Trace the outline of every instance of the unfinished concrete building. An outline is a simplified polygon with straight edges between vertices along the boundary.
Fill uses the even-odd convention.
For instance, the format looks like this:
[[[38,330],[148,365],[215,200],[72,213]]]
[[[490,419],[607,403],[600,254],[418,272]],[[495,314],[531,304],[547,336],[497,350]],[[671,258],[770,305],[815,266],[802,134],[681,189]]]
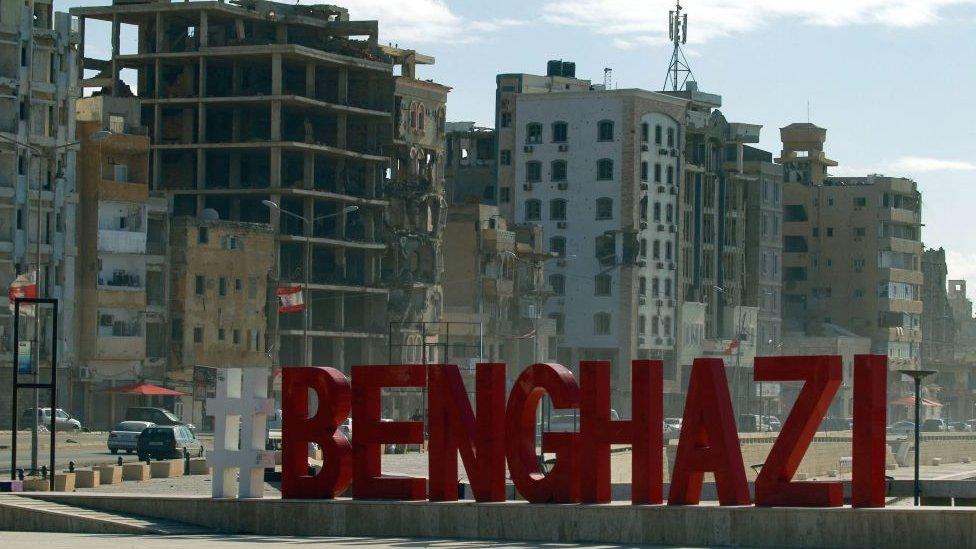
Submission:
[[[254,0],[223,2],[115,2],[113,6],[76,8],[82,35],[99,25],[111,31],[112,50],[110,59],[83,58],[84,85],[113,96],[136,95],[152,142],[151,187],[167,192],[173,215],[199,216],[205,209],[214,209],[222,220],[270,223],[277,229],[276,285],[301,285],[309,272],[310,346],[303,350],[304,320],[301,315],[282,316],[274,335],[279,365],[326,364],[339,367],[387,360],[387,333],[399,341],[417,337],[412,324],[438,315],[444,124],[447,87],[416,78],[416,65],[433,63],[433,59],[412,51],[377,45],[378,22],[350,20],[347,9],[331,5],[294,5]],[[123,30],[136,37],[134,43],[123,43]],[[262,201],[273,201],[280,209],[267,207]]]
[[[53,12],[53,0],[4,1],[0,2],[0,284],[6,289],[19,274],[36,274],[39,296],[60,299],[58,358],[61,368],[72,368],[75,359],[73,342],[74,294],[75,151],[69,146],[75,137],[74,100],[78,93],[75,75],[79,38],[68,15]],[[0,311],[0,385],[10,386],[13,319],[4,295]],[[9,418],[8,390],[0,398],[0,425],[7,426]],[[42,377],[49,378],[45,368],[52,345],[47,340],[39,347],[46,352],[41,354]]]
[[[479,127],[473,122],[449,122],[447,126],[446,155],[446,194],[448,202],[452,205],[475,204],[496,204],[495,190],[497,180],[496,161],[496,133],[494,129]]]

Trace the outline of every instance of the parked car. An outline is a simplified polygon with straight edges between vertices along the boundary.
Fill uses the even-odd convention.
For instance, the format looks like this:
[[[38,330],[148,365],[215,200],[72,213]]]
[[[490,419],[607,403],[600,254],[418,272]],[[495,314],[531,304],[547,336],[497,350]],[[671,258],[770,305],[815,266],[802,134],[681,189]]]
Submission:
[[[954,432],[972,432],[972,426],[965,422],[958,421],[956,422],[950,422],[949,425],[950,430]]]
[[[895,423],[887,427],[887,434],[898,436],[910,436],[914,434],[915,426],[914,422],[903,420]]]
[[[771,429],[768,423],[764,422],[762,416],[755,414],[740,414],[738,417],[738,431],[743,433],[762,432],[769,432]]]
[[[836,417],[827,417],[822,422],[819,431],[848,431],[852,430],[852,422],[850,418]]]
[[[941,419],[932,418],[922,421],[921,432],[949,432],[949,427],[945,420]]]
[[[662,422],[663,428],[663,436],[665,441],[672,439],[676,439],[680,438],[680,429],[676,427],[672,424],[670,424],[666,422]]]
[[[339,427],[339,432],[343,434],[346,438],[351,440],[352,436],[352,418],[347,418]]]
[[[112,454],[116,454],[120,451],[124,451],[128,454],[131,454],[137,450],[138,439],[143,430],[156,424],[143,421],[124,421],[117,424],[109,433],[107,442],[108,448]]]
[[[163,426],[157,425],[145,429],[138,438],[137,449],[138,459],[142,461],[148,458],[157,459],[174,459],[182,457],[185,449],[191,456],[202,456],[204,448],[202,444],[188,427],[184,425],[173,425]]]
[[[36,414],[34,408],[29,408],[24,411],[20,422],[22,428],[30,428],[35,422],[40,425],[50,429],[51,421],[51,408],[38,408]],[[55,428],[59,431],[80,431],[82,427],[79,421],[60,408],[55,409]]]
[[[281,448],[282,434],[282,414],[281,410],[275,410],[274,414],[267,417],[267,449],[272,450]]]
[[[682,424],[682,418],[675,418],[665,418],[664,421],[667,424],[671,426],[680,432]]]
[[[152,422],[159,426],[185,425],[192,431],[196,430],[195,426],[189,423],[185,423],[171,411],[162,408],[150,407],[129,407],[125,413],[124,421],[141,421]]]
[[[778,417],[771,415],[766,416],[762,416],[764,423],[770,428],[767,430],[774,432],[778,432],[782,430],[782,425]]]

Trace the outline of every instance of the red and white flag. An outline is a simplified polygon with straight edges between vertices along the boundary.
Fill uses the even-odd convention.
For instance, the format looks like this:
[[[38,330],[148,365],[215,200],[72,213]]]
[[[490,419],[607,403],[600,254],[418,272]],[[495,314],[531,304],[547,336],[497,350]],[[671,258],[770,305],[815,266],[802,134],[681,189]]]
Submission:
[[[291,313],[304,311],[305,307],[302,290],[301,286],[285,287],[279,288],[275,291],[280,300],[279,313]]]

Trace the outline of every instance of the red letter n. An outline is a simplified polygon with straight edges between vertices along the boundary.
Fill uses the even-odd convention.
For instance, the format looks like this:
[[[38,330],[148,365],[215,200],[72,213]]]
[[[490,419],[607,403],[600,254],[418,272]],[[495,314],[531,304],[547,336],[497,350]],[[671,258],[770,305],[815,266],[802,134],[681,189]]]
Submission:
[[[505,500],[504,416],[505,406],[505,364],[477,364],[476,382],[477,420],[473,412],[458,367],[453,365],[432,365],[428,368],[429,384],[428,415],[430,440],[428,460],[429,478],[429,500],[434,501],[456,501],[458,497],[458,466],[457,457],[460,452],[475,499],[480,502],[501,502]]]
[[[793,477],[820,424],[823,419],[842,380],[842,365],[840,356],[793,356],[789,357],[760,357],[755,359],[754,376],[756,381],[806,381],[774,444],[769,453],[755,482],[755,498],[757,506],[833,507],[843,505],[842,482],[792,482]]]
[[[663,375],[663,361],[636,360],[632,362],[632,421],[612,421],[610,417],[610,377],[611,363],[603,361],[585,361],[580,364],[582,394],[580,427],[581,447],[581,485],[582,501],[588,503],[607,503],[611,501],[610,462],[610,445],[615,444],[632,444],[632,503],[637,504],[660,504],[663,498]]]
[[[331,499],[342,493],[350,484],[351,450],[350,443],[338,428],[348,417],[350,409],[350,388],[348,380],[341,372],[331,368],[307,368],[287,367],[282,369],[283,436],[287,443],[282,446],[282,499]],[[322,470],[314,476],[308,476],[308,445],[313,442],[319,444],[323,451],[324,460]],[[309,419],[309,389],[316,393],[317,410],[315,415]]]
[[[381,390],[386,387],[425,387],[426,371],[423,365],[360,365],[352,367],[352,406],[354,423],[353,448],[353,481],[352,490],[354,499],[382,499],[421,500],[426,498],[426,479],[422,477],[386,476],[381,474],[381,444],[387,443],[406,444],[423,444],[423,422],[414,421],[398,422],[380,422]]]
[[[720,505],[749,505],[750,497],[723,362],[716,358],[699,358],[694,361],[690,377],[680,437],[674,465],[668,501],[668,505],[697,505],[700,501],[702,485],[705,471],[714,473]]]
[[[887,357],[883,355],[857,355],[854,360],[854,396],[853,424],[852,507],[885,507],[886,414],[887,367]]]

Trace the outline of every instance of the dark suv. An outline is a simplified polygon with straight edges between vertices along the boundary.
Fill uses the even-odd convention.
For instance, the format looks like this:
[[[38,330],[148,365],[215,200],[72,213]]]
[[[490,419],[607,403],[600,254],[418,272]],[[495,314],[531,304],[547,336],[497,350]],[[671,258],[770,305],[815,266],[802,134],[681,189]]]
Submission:
[[[126,410],[124,421],[142,421],[154,423],[160,426],[185,425],[192,431],[196,430],[192,424],[185,424],[178,416],[166,409],[153,407],[131,407]]]
[[[184,450],[192,456],[203,456],[203,445],[186,425],[171,425],[169,426],[156,426],[147,428],[139,435],[137,447],[138,460],[143,461],[148,458],[157,459],[175,459],[183,456]]]

